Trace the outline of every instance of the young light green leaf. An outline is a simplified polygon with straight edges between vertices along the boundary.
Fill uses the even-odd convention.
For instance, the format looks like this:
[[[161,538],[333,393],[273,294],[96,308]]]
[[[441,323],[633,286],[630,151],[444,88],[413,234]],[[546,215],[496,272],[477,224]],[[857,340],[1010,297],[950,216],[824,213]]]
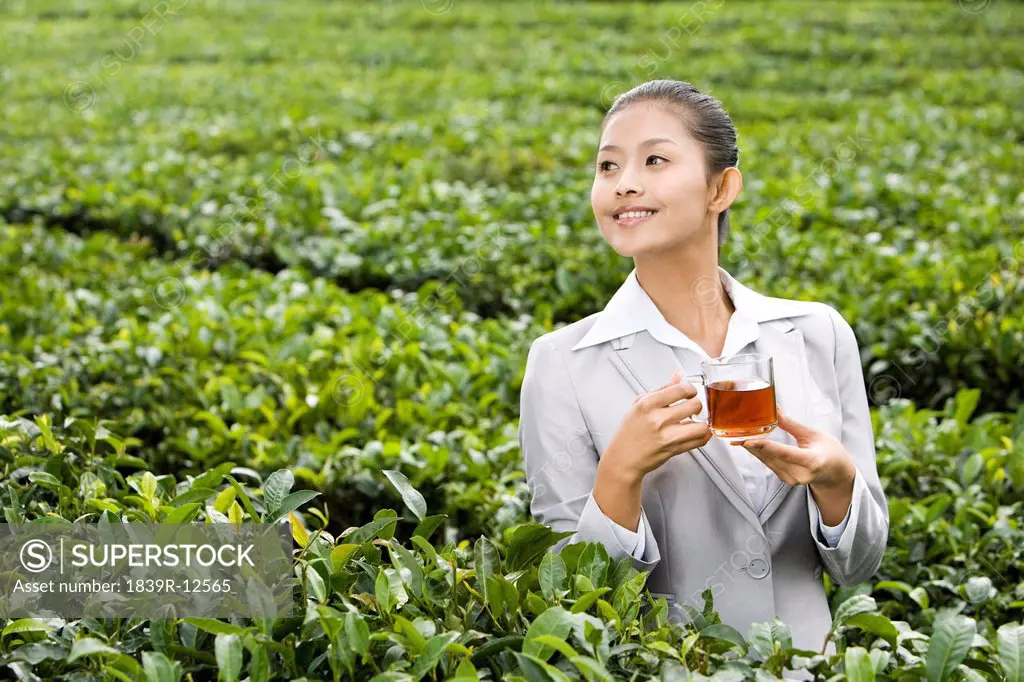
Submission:
[[[850,682],[874,682],[875,676],[875,672],[867,650],[861,647],[849,647],[845,653],[845,668],[847,677]]]
[[[599,598],[611,590],[609,586],[604,586],[590,591],[578,598],[571,608],[571,613],[582,613],[589,609]]]
[[[147,682],[179,682],[182,672],[180,664],[172,661],[162,653],[146,651],[142,653],[143,663],[143,668],[145,672]]]
[[[421,522],[426,517],[427,507],[425,500],[421,493],[414,488],[403,474],[396,470],[384,470],[383,472],[388,479],[400,494],[403,501],[406,505]]]
[[[218,666],[218,682],[237,682],[242,666],[242,645],[239,636],[232,634],[220,634],[216,636],[214,646],[216,659]]]
[[[248,631],[244,628],[221,620],[206,618],[184,618],[183,621],[189,623],[202,630],[216,635],[221,634],[232,634],[242,636]]]
[[[81,657],[99,654],[108,654],[119,655],[119,652],[114,648],[95,638],[89,637],[84,637],[74,641],[69,655],[67,659],[69,663],[74,661]]]
[[[379,568],[375,583],[375,594],[378,606],[381,613],[390,613],[395,605],[397,601],[391,591],[390,586],[390,581],[387,575],[384,568]]]
[[[9,634],[13,634],[29,632],[40,632],[44,633],[52,631],[51,627],[42,621],[32,618],[24,618],[9,622],[0,634],[0,638],[5,637]]]

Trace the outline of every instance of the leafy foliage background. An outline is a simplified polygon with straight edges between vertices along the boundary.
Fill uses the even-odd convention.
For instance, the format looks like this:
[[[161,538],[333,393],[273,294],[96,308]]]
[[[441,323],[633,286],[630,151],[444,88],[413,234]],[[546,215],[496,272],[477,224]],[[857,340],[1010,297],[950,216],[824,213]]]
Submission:
[[[21,679],[685,679],[705,676],[762,681],[795,670],[818,679],[1021,680],[1024,500],[1022,115],[1024,18],[1014,2],[711,2],[690,4],[413,2],[227,1],[13,0],[0,7],[3,101],[0,153],[0,502],[6,521],[112,520],[289,522],[296,538],[297,618],[258,621],[35,619],[0,621],[0,676]],[[742,634],[718,622],[711,599],[683,625],[642,588],[644,578],[591,544],[548,553],[557,536],[531,523],[516,434],[519,391],[529,342],[545,332],[601,309],[632,266],[608,247],[594,226],[588,197],[598,124],[613,95],[657,76],[688,79],[721,99],[739,128],[744,186],[720,260],[738,279],[768,294],[829,302],[853,324],[860,344],[891,521],[890,545],[878,576],[859,586],[826,585],[833,606],[835,654],[794,650],[785,623],[760,624]]]

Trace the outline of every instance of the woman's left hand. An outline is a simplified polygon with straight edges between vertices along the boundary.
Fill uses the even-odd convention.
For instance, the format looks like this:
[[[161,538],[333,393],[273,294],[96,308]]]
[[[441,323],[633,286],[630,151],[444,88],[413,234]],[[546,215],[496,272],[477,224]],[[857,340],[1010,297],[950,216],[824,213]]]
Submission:
[[[826,432],[800,423],[786,416],[780,409],[778,413],[778,427],[793,436],[797,442],[796,446],[785,444],[763,437],[759,437],[732,443],[741,445],[765,464],[782,480],[790,485],[806,484],[816,488],[838,491],[851,490],[856,469],[852,458],[839,439]]]

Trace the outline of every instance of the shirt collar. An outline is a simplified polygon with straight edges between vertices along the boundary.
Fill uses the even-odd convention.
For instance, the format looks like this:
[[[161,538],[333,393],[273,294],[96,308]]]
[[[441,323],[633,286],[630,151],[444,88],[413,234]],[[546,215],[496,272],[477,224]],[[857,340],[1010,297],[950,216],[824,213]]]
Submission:
[[[707,358],[707,354],[698,344],[667,322],[650,297],[638,283],[635,267],[600,314],[591,328],[571,350],[576,350],[646,330],[660,343],[690,349]],[[718,265],[719,278],[736,309],[730,320],[722,356],[727,356],[738,352],[748,344],[759,339],[759,323],[802,314],[796,307],[799,302],[765,296],[747,288]]]

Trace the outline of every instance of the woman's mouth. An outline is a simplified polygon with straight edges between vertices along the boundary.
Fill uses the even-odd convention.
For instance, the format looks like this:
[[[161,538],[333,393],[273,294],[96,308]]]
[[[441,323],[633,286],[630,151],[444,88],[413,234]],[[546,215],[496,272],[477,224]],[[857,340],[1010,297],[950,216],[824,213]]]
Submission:
[[[658,211],[646,210],[644,211],[629,211],[615,216],[616,223],[621,227],[631,227],[640,223],[656,215]]]

